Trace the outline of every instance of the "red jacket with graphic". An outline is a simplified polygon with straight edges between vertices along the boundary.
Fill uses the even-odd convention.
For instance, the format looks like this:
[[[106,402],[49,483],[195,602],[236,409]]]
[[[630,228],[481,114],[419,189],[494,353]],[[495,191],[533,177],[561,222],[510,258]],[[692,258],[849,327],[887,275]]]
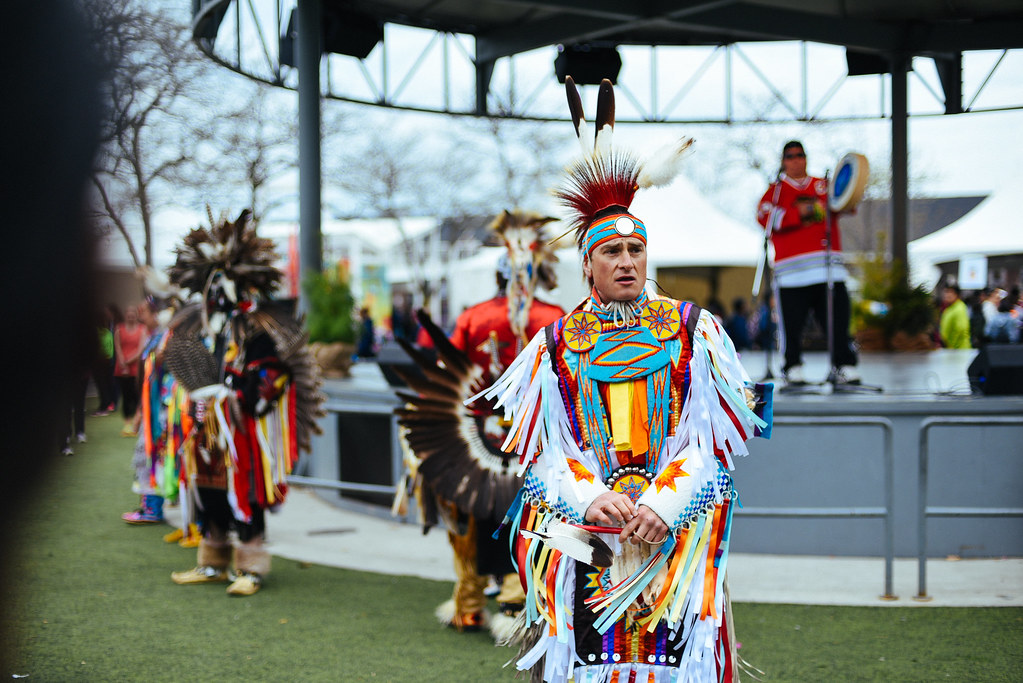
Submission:
[[[560,307],[534,299],[530,311],[525,341],[516,340],[509,324],[507,297],[501,295],[466,309],[457,319],[454,330],[450,338],[454,346],[465,352],[473,363],[488,371],[492,380],[508,367],[529,340],[542,328],[566,314]]]
[[[825,282],[827,278],[824,242],[827,234],[826,208],[828,201],[827,180],[810,176],[798,181],[781,173],[777,182],[771,184],[759,203],[757,220],[768,231],[775,250],[775,276],[780,287],[797,287]],[[832,280],[836,281],[845,280],[845,273],[841,258],[841,242],[837,216],[832,213],[831,222]],[[818,201],[822,209],[819,220],[804,223],[800,216],[799,207],[800,203]]]

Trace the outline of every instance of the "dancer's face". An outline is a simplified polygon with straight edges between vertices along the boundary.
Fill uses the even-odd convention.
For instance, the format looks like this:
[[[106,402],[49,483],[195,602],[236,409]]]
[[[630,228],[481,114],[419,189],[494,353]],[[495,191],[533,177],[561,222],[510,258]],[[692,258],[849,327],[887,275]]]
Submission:
[[[806,177],[807,173],[807,164],[806,155],[804,149],[800,147],[792,147],[784,152],[782,162],[784,171],[787,176],[796,179],[801,179]]]
[[[647,254],[645,242],[635,237],[622,237],[604,243],[597,247],[583,260],[583,269],[587,279],[591,280],[603,303],[614,301],[631,301],[637,298],[645,287],[647,267]]]

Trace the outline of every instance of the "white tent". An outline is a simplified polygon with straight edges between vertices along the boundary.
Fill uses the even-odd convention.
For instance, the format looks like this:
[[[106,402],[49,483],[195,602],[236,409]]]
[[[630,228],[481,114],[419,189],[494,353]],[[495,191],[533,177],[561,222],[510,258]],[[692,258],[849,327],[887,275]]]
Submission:
[[[932,268],[938,264],[959,260],[963,255],[972,254],[991,256],[1010,254],[1023,254],[1023,217],[1016,205],[1023,188],[1023,182],[1016,181],[1015,187],[1008,186],[996,191],[963,217],[947,226],[931,234],[912,241],[908,245],[908,253],[914,281],[926,279]]]
[[[679,177],[670,186],[639,190],[629,210],[647,225],[649,246],[648,264],[653,267],[694,266],[742,266],[755,267],[762,254],[763,234],[754,223],[753,206],[750,206],[750,225],[745,224],[728,216],[716,208],[702,196],[687,178]]]
[[[450,312],[453,318],[466,308],[493,297],[497,292],[495,273],[500,255],[507,252],[504,247],[482,247],[478,254],[451,265],[448,292]],[[557,251],[559,261],[555,268],[558,279],[558,287],[551,292],[537,290],[536,297],[546,302],[556,304],[569,311],[588,295],[588,288],[583,280],[578,253],[574,246]]]

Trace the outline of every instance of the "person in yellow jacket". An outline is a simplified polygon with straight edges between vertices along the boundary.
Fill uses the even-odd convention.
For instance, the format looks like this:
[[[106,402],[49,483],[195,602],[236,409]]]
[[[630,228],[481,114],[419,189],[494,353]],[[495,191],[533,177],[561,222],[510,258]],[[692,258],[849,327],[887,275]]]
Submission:
[[[966,305],[961,298],[961,290],[957,285],[949,284],[944,286],[942,293],[943,302],[946,306],[941,315],[939,325],[939,330],[942,344],[945,348],[956,349],[971,349],[970,335],[969,313]]]

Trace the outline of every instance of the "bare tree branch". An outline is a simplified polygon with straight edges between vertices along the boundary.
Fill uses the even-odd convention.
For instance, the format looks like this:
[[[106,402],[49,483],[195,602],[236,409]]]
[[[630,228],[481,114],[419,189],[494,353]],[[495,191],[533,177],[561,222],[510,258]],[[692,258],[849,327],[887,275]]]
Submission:
[[[153,264],[154,213],[164,204],[190,186],[201,186],[207,179],[181,171],[191,163],[196,142],[189,127],[181,122],[198,112],[207,111],[196,102],[209,66],[190,44],[188,27],[184,19],[176,21],[167,8],[132,0],[81,0],[105,75],[106,115],[102,128],[102,147],[95,165],[94,183],[103,203],[103,212],[128,240],[128,226],[140,225],[143,231],[145,264]],[[137,263],[138,255],[133,244],[128,244]]]
[[[133,260],[136,269],[140,268],[142,264],[139,259],[138,254],[130,234],[120,217],[120,211],[116,210],[112,204],[109,196],[103,183],[93,174],[91,178],[103,202],[105,211],[102,215],[108,218],[120,232],[124,238]]]

